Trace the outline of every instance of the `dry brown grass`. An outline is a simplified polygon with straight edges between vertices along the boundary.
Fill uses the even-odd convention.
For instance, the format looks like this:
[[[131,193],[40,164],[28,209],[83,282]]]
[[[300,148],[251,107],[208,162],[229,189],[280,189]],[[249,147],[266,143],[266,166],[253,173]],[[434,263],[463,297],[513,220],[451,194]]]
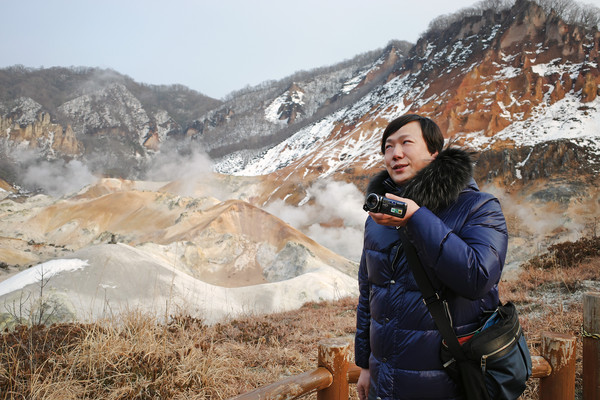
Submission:
[[[315,368],[317,363],[317,343],[325,337],[354,337],[356,298],[346,298],[334,302],[310,303],[296,311],[269,315],[240,318],[208,327],[200,320],[185,316],[171,317],[170,323],[162,324],[145,315],[131,313],[122,321],[105,321],[92,324],[63,324],[46,327],[20,327],[0,335],[0,399],[226,399],[256,388]],[[501,282],[502,301],[514,301],[520,310],[522,323],[533,354],[538,354],[541,332],[547,330],[578,335],[582,322],[581,294],[586,288],[583,282],[600,282],[600,257],[588,258],[564,268],[557,263],[546,267],[530,263],[523,270],[518,281]],[[522,400],[536,399],[537,380],[530,380],[528,388]],[[581,343],[579,338],[577,389],[581,389]],[[352,400],[357,396],[351,388]]]
[[[520,311],[520,321],[527,338],[528,344],[532,354],[539,356],[542,332],[547,331],[574,335],[577,339],[576,382],[576,398],[581,398],[582,380],[582,340],[580,333],[583,322],[583,305],[582,296],[586,291],[600,291],[600,238],[592,237],[550,246],[547,252],[536,257],[524,264],[518,280],[500,283],[501,301],[514,301]],[[528,389],[522,397],[523,400],[537,399],[538,380],[533,379],[528,382]]]
[[[151,317],[135,313],[129,314],[123,322],[106,321],[93,324],[60,324],[49,326],[19,327],[0,336],[0,398],[31,399],[225,399],[290,376],[316,368],[316,342],[325,337],[352,336],[354,329],[355,299],[344,299],[333,303],[309,303],[299,310],[280,314],[242,318],[211,326],[204,325],[202,321],[188,317],[172,317],[168,324],[161,324]]]

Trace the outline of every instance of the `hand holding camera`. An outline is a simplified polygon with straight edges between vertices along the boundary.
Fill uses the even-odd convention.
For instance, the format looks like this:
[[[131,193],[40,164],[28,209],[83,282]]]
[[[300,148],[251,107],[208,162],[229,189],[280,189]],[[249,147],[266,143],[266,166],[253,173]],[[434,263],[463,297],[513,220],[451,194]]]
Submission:
[[[365,205],[364,203],[363,209],[368,212],[381,213],[393,216],[393,217],[402,218],[406,215],[407,208],[407,204],[401,201],[392,199],[379,195],[375,193],[370,193],[366,198]]]
[[[369,212],[374,221],[381,225],[397,227],[401,227],[406,225],[412,216],[420,207],[417,203],[410,199],[405,198],[401,198],[392,194],[387,194],[383,196],[374,193],[370,193],[366,198],[363,208],[365,211]]]

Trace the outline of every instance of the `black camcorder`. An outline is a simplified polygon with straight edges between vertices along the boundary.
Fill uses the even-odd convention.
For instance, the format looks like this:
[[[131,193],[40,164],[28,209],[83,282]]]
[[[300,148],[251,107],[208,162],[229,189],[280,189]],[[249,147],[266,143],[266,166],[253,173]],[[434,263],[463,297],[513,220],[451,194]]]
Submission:
[[[407,204],[401,201],[390,199],[379,195],[375,193],[370,193],[366,198],[365,203],[363,206],[363,210],[378,213],[382,213],[390,215],[395,217],[402,218],[405,216],[407,208]]]

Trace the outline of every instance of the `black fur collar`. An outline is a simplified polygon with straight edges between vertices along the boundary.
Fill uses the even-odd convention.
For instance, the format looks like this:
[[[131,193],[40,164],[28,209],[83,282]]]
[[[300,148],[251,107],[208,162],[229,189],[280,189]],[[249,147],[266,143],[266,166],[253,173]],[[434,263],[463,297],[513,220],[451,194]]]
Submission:
[[[370,181],[366,194],[375,192],[381,195],[389,193],[414,200],[418,205],[426,207],[435,213],[440,211],[447,207],[457,199],[460,193],[471,182],[473,171],[473,165],[471,153],[457,148],[447,148],[439,153],[437,157],[429,164],[417,173],[417,175],[403,186],[399,187],[393,182],[386,170],[379,173]]]

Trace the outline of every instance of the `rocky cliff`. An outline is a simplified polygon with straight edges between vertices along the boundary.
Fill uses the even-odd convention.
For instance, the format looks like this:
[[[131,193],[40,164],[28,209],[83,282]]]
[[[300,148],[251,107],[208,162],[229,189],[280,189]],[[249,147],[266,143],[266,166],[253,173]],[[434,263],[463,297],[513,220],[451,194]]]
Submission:
[[[157,151],[169,136],[181,138],[184,125],[194,117],[221,103],[181,86],[152,86],[136,83],[130,78],[112,71],[89,68],[54,68],[37,70],[17,66],[0,70],[0,141],[5,155],[3,163],[8,162],[13,149],[26,149],[40,160],[65,159],[78,159],[89,165],[95,173],[122,176],[138,175],[143,171],[145,162]]]
[[[419,106],[419,111],[432,116],[450,136],[461,133],[478,132],[490,137],[518,121],[530,119],[541,105],[548,107],[565,98],[568,93],[576,93],[583,107],[597,98],[600,75],[598,68],[598,47],[600,32],[579,26],[567,25],[555,12],[547,13],[534,2],[519,0],[511,9],[496,13],[486,13],[481,17],[469,17],[450,26],[442,36],[431,34],[424,36],[413,49],[401,74],[413,77],[415,84],[424,88],[421,98],[437,97],[435,101],[429,101]]]
[[[65,127],[52,121],[49,113],[43,110],[42,106],[30,98],[18,98],[13,108],[6,110],[0,118],[0,138],[17,146],[38,150],[49,156],[66,156],[75,157],[83,154],[83,145],[76,137],[70,125]]]
[[[465,17],[442,31],[430,31],[419,40],[402,63],[396,65],[386,77],[386,83],[376,87],[358,101],[305,128],[279,146],[269,149],[242,168],[236,157],[224,158],[218,167],[221,171],[248,175],[274,173],[284,177],[289,175],[282,169],[297,170],[303,177],[331,175],[344,179],[357,179],[380,168],[377,141],[384,127],[392,118],[407,112],[421,113],[438,121],[449,140],[482,153],[477,178],[483,183],[499,177],[504,185],[521,184],[529,180],[554,176],[558,173],[566,177],[583,176],[592,177],[598,170],[599,131],[598,88],[600,77],[598,50],[600,35],[596,29],[567,24],[553,12],[547,12],[534,2],[519,0],[509,9],[498,11],[488,10],[479,15]]]

